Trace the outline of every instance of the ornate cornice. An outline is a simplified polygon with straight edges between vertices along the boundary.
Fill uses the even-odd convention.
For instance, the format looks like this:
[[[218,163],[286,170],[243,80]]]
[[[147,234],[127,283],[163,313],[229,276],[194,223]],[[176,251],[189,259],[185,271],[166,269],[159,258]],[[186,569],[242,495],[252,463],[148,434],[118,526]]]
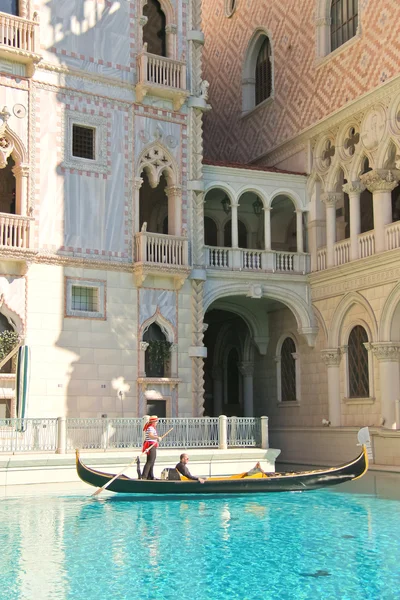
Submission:
[[[366,187],[370,192],[385,192],[383,191],[391,192],[398,184],[400,177],[400,171],[396,169],[391,170],[377,169],[368,172],[360,176],[360,180]]]
[[[340,348],[335,348],[333,349],[323,349],[321,352],[321,356],[323,360],[328,367],[333,366],[339,366],[342,354],[342,352]]]
[[[2,248],[0,251],[0,261],[12,261],[30,263],[39,263],[59,266],[63,266],[91,269],[110,270],[128,272],[133,272],[133,262],[127,262],[101,261],[93,259],[62,256],[56,254],[39,252],[34,250],[13,248]]]
[[[48,71],[60,74],[64,74],[77,79],[94,81],[108,87],[128,89],[134,91],[135,87],[133,84],[127,83],[117,79],[103,75],[78,69],[72,69],[64,65],[59,65],[42,61],[35,67],[38,70]],[[51,85],[40,81],[34,80],[34,85],[38,87]]]
[[[377,343],[369,343],[370,347],[375,357],[380,361],[394,362],[398,362],[400,358],[400,342],[379,342]]]

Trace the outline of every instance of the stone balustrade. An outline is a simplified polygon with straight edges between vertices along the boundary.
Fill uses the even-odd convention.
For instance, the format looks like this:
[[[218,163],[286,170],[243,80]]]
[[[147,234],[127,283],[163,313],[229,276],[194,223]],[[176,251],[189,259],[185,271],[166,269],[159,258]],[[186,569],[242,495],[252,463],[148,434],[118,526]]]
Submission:
[[[28,217],[10,214],[0,213],[0,249],[3,248],[30,249],[31,245],[31,224],[34,219],[32,217]]]
[[[214,269],[239,270],[257,272],[280,272],[303,273],[309,272],[309,254],[284,252],[268,250],[260,250],[205,246],[205,259],[207,268]]]
[[[348,263],[350,260],[350,239],[346,239],[336,243],[334,248],[335,254],[335,266],[337,266]]]
[[[33,58],[33,62],[38,62],[39,44],[39,24],[35,15],[35,20],[31,20],[0,12],[0,56],[4,56],[10,58],[10,53],[13,54],[13,60],[20,62],[29,63]]]
[[[142,102],[147,93],[161,97],[170,98],[173,102],[174,110],[179,110],[188,96],[186,76],[186,63],[184,62],[146,52],[142,52],[137,57],[137,68],[138,76],[136,88],[136,98],[138,102]]]
[[[135,235],[135,262],[144,263],[149,263],[154,265],[165,266],[184,267],[188,266],[188,242],[187,238],[147,232],[141,232]]]

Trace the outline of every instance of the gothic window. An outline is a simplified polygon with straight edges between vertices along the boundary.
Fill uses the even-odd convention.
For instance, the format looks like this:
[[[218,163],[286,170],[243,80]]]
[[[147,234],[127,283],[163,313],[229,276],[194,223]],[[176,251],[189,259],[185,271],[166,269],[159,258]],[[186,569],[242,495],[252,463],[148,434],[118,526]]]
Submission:
[[[271,50],[270,43],[268,37],[265,37],[258,54],[255,72],[255,104],[258,105],[271,96],[272,86]]]
[[[348,342],[348,360],[349,382],[349,394],[350,398],[365,398],[369,397],[369,375],[368,352],[364,345],[368,340],[367,332],[362,326],[358,325],[351,330]]]
[[[170,369],[170,359],[169,354],[171,345],[167,340],[165,335],[157,323],[152,323],[143,335],[143,341],[148,343],[148,346],[145,352],[145,369],[146,377],[169,377],[167,373]]]
[[[358,0],[332,0],[331,9],[331,51],[335,50],[356,35],[358,24]]]
[[[287,337],[282,344],[281,353],[281,401],[296,401],[296,363],[294,355],[296,351],[295,343],[291,338]]]
[[[18,11],[18,0],[0,0],[0,12],[2,12],[13,15],[18,16],[19,12]]]
[[[0,170],[0,213],[16,214],[16,181],[12,170],[15,164],[11,156],[8,159],[6,167]]]
[[[147,45],[147,52],[161,56],[167,56],[166,51],[166,18],[164,13],[158,0],[148,0],[143,10],[143,15],[147,18],[147,22],[143,29],[143,43]]]

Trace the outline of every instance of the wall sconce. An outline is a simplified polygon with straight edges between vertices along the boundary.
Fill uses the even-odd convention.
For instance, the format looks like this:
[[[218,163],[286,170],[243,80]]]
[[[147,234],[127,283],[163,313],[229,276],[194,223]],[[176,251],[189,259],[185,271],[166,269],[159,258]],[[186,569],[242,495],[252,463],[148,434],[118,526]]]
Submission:
[[[225,195],[223,199],[221,202],[223,209],[226,214],[229,214],[231,210],[231,207],[229,198],[226,196]]]
[[[252,204],[255,215],[259,216],[262,212],[263,208],[263,204],[261,200],[257,197],[257,198],[253,204]]]

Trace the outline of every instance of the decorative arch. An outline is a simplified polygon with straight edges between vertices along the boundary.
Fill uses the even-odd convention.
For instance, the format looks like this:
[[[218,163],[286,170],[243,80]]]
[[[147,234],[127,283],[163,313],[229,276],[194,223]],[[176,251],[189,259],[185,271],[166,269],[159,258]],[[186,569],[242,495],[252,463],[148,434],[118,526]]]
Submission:
[[[392,340],[392,328],[394,315],[396,310],[399,305],[400,301],[400,283],[398,283],[392,290],[388,296],[384,305],[381,315],[379,325],[379,341],[400,341],[398,340]]]
[[[146,170],[150,184],[153,188],[157,187],[163,174],[165,175],[169,186],[179,185],[180,183],[179,171],[178,166],[174,158],[164,146],[158,142],[155,142],[143,150],[138,159],[137,164],[137,177],[140,177],[143,170]]]
[[[253,34],[249,42],[245,52],[245,57],[243,63],[242,86],[242,110],[244,115],[256,107],[255,94],[255,72],[257,60],[260,50],[265,40],[268,39],[270,47],[271,77],[271,91],[270,95],[264,102],[274,99],[274,48],[270,31],[265,28],[258,28]]]
[[[175,329],[169,320],[167,319],[157,310],[155,314],[144,322],[140,327],[139,336],[141,342],[145,333],[152,324],[154,323],[158,325],[165,336],[168,342],[174,343],[175,339]]]
[[[0,125],[0,170],[6,168],[8,161],[11,155],[15,165],[11,168],[12,174],[15,179],[15,213],[23,216],[27,215],[31,216],[34,206],[28,201],[28,194],[29,166],[27,163],[28,158],[27,151],[22,141],[16,133],[5,124],[8,119],[9,115],[6,106],[0,114],[3,119],[3,126]]]
[[[225,182],[214,182],[206,186],[204,194],[206,203],[206,197],[209,192],[215,189],[222,190],[226,194],[230,201],[231,205],[237,202],[237,194],[231,186]]]
[[[341,175],[343,172],[343,179],[349,181],[349,175],[347,166],[341,162],[337,162],[334,166],[329,173],[326,183],[327,189],[330,191],[335,191],[342,192],[342,189],[337,190],[337,186],[338,186],[340,182]]]
[[[167,57],[177,59],[177,28],[176,21],[177,19],[174,7],[171,0],[158,0],[165,17],[166,50]],[[143,10],[148,1],[149,0],[140,0],[140,14],[141,16],[139,22],[140,25],[139,30],[139,47],[143,47],[143,28],[147,22],[147,17],[143,14]]]
[[[341,342],[343,321],[348,312],[353,305],[358,304],[364,308],[370,319],[371,325],[371,331],[372,341],[377,341],[378,327],[374,312],[371,306],[364,296],[357,292],[350,292],[340,302],[335,311],[330,329],[329,342],[329,347],[336,348],[340,346]]]
[[[298,194],[292,190],[288,190],[284,188],[279,189],[274,191],[269,200],[268,205],[271,209],[273,200],[278,196],[282,195],[287,197],[293,202],[295,210],[304,210],[304,203]]]
[[[378,149],[378,153],[376,157],[376,168],[391,169],[396,169],[396,157],[400,152],[400,142],[394,136],[388,138]]]
[[[314,305],[313,306],[313,310],[314,312],[319,326],[322,330],[324,337],[325,345],[328,344],[328,332],[325,321],[319,309]]]
[[[256,195],[261,201],[265,210],[267,208],[269,207],[269,199],[264,190],[261,189],[256,186],[242,186],[236,193],[237,199],[240,204],[240,199],[244,194],[248,193],[252,193]]]
[[[307,304],[299,294],[288,289],[275,284],[268,283],[267,294],[262,288],[260,297],[270,298],[277,300],[289,308],[295,316],[299,334],[305,336],[310,347],[314,346],[316,336],[318,332],[314,314],[311,305]],[[220,298],[235,296],[247,296],[249,293],[249,286],[244,283],[238,283],[224,285],[217,288],[209,289],[204,296],[204,312],[214,302]]]

